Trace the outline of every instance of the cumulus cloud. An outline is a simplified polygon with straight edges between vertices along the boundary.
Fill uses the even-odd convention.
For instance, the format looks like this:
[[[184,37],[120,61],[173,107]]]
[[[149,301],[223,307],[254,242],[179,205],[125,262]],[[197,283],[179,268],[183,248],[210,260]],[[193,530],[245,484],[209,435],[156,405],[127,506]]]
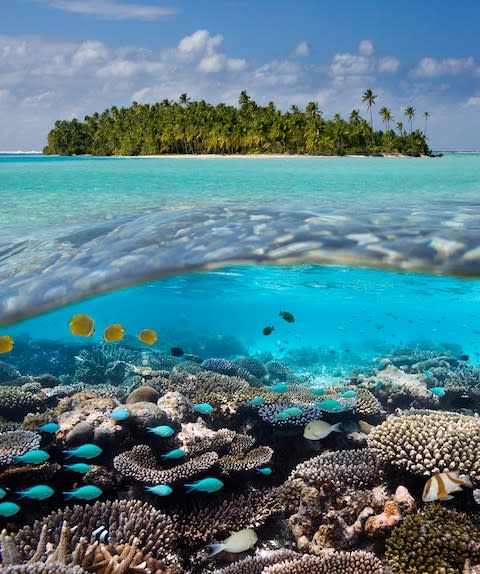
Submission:
[[[475,61],[473,57],[461,58],[448,58],[441,60],[429,57],[426,57],[421,59],[417,65],[410,73],[411,77],[424,78],[431,78],[449,75],[459,75],[475,71],[476,67]]]
[[[305,41],[301,41],[295,49],[293,55],[299,57],[305,57],[309,55],[310,53],[310,49],[308,43]]]
[[[400,65],[400,63],[398,59],[392,56],[387,56],[380,59],[378,63],[378,71],[380,72],[393,73],[397,71]]]
[[[299,63],[287,60],[281,61],[275,60],[259,67],[254,71],[253,78],[256,84],[262,85],[273,86],[283,85],[284,86],[290,86],[298,83],[302,76],[303,68]]]
[[[177,12],[172,8],[147,5],[126,3],[113,0],[48,0],[49,7],[69,12],[86,15],[91,15],[101,19],[121,20],[134,19],[150,21],[174,14]]]
[[[366,56],[347,53],[343,53],[341,54],[336,54],[333,59],[330,69],[332,73],[335,77],[342,77],[350,75],[363,75],[372,71],[370,60]]]
[[[473,96],[469,98],[468,99],[465,104],[468,107],[480,107],[480,96]]]
[[[372,42],[369,39],[365,40],[360,41],[358,48],[358,51],[360,55],[368,57],[374,54],[374,47]]]

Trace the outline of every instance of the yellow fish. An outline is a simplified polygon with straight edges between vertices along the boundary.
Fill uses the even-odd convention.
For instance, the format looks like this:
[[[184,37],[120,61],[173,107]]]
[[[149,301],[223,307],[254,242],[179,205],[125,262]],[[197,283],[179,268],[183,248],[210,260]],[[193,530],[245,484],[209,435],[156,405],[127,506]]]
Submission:
[[[105,328],[103,335],[104,341],[109,343],[112,342],[119,341],[123,339],[125,334],[125,329],[122,325],[118,323],[114,323]]]
[[[69,327],[71,334],[86,337],[92,336],[95,332],[95,326],[94,322],[92,318],[84,314],[79,313],[74,315],[69,322]]]
[[[0,336],[0,353],[7,353],[12,351],[14,346],[14,342],[13,338],[7,335],[3,335],[5,336]]]
[[[138,339],[142,342],[148,345],[152,345],[157,341],[158,337],[157,332],[151,329],[144,329],[138,334]]]
[[[462,490],[462,486],[472,488],[473,486],[470,478],[466,475],[461,475],[456,471],[449,471],[433,475],[427,482],[426,482],[421,499],[425,502],[431,502],[437,500],[443,501],[451,499],[450,493],[454,492],[458,492]]]

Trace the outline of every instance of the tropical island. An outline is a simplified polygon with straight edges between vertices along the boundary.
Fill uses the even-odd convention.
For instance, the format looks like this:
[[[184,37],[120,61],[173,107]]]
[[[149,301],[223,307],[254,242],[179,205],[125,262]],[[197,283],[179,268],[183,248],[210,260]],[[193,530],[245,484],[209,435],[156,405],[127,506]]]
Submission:
[[[273,101],[261,107],[244,90],[240,94],[237,107],[221,103],[214,105],[203,100],[193,102],[183,93],[177,102],[166,99],[154,104],[140,104],[134,101],[129,108],[113,106],[101,113],[85,116],[83,123],[77,119],[56,121],[48,136],[48,143],[42,153],[62,155],[127,156],[181,154],[189,155],[206,154],[232,155],[237,154],[332,155],[360,154],[365,155],[399,154],[412,156],[432,155],[427,142],[427,128],[428,112],[424,112],[425,130],[413,129],[414,108],[410,106],[403,111],[409,126],[408,132],[401,120],[391,129],[394,119],[390,110],[384,106],[378,110],[384,130],[373,130],[373,109],[377,97],[370,88],[363,93],[362,102],[366,105],[370,122],[362,117],[359,109],[353,109],[347,119],[336,113],[332,119],[325,119],[316,102],[309,102],[303,111],[293,104],[287,112],[279,111]]]

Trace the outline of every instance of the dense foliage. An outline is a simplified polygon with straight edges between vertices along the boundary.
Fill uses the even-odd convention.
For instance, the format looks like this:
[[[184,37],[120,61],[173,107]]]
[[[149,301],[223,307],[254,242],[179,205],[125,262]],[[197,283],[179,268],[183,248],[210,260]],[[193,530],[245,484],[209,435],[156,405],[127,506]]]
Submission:
[[[48,135],[48,144],[44,149],[45,154],[75,155],[88,154],[105,156],[116,155],[183,154],[283,154],[335,155],[358,153],[401,153],[413,155],[429,153],[425,132],[418,130],[412,131],[410,114],[410,133],[405,131],[401,122],[397,122],[397,132],[388,127],[392,117],[388,108],[381,108],[380,113],[386,131],[372,131],[372,118],[369,124],[355,108],[347,120],[337,114],[330,120],[325,119],[316,102],[309,102],[304,111],[293,105],[287,113],[279,111],[273,102],[264,107],[257,105],[245,91],[240,94],[238,107],[223,104],[213,105],[204,101],[190,101],[186,94],[182,94],[178,102],[166,100],[153,104],[139,104],[135,102],[128,108],[113,108],[85,117],[83,123],[76,119],[70,121],[58,120]],[[368,89],[363,96],[371,115],[375,97]]]

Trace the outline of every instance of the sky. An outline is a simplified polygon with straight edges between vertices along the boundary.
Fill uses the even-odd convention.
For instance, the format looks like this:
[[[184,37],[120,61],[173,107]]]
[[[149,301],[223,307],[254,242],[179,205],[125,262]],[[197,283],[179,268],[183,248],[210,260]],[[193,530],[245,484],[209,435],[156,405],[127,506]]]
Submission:
[[[361,96],[369,87],[377,95],[375,111],[387,105],[396,121],[409,125],[403,110],[410,105],[415,108],[414,128],[425,129],[424,112],[428,112],[427,134],[433,150],[480,150],[480,58],[478,36],[479,0],[405,0],[401,2],[368,0],[83,0],[0,0],[0,151],[41,150],[46,143],[47,135],[57,119],[80,118],[111,107],[129,106],[131,102],[150,103],[166,98],[175,100],[184,92],[194,99],[237,104],[240,91],[245,90],[261,106],[272,100],[284,111],[293,104],[303,107],[310,101],[317,101],[326,119],[337,113],[348,115],[356,107],[365,118],[369,117]],[[376,112],[373,127],[382,129],[381,119]]]

